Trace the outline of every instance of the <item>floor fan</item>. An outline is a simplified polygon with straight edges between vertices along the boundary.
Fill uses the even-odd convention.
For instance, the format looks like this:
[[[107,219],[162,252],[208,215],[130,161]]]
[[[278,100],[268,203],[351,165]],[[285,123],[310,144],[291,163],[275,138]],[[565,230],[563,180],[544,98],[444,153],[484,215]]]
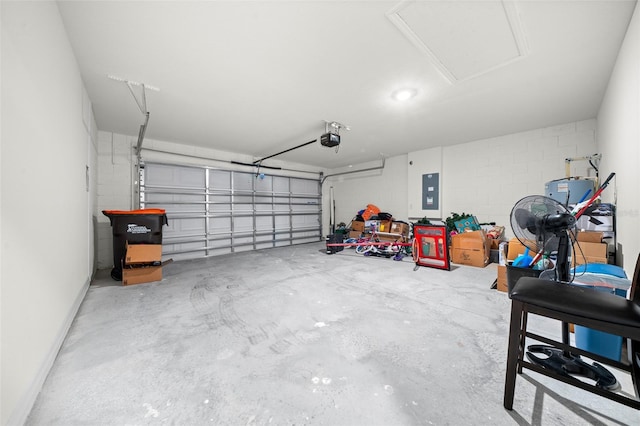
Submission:
[[[575,229],[576,219],[560,202],[548,197],[535,195],[524,197],[514,205],[509,219],[515,236],[523,245],[536,254],[530,268],[541,256],[555,256],[555,280],[570,283],[569,240],[569,234]],[[595,381],[597,386],[611,390],[619,387],[616,377],[598,363],[589,364],[582,360],[579,355],[574,355],[569,352],[547,345],[529,345],[526,354],[531,362],[553,370],[562,375],[569,376],[573,375],[582,376]],[[568,323],[562,323],[562,335],[563,343],[569,343],[569,327]],[[543,354],[544,358],[536,355]]]
[[[576,219],[564,206],[557,201],[548,197],[535,195],[525,197],[518,201],[511,210],[510,221],[514,234],[519,241],[532,252],[536,254],[534,260],[543,256],[550,256],[555,255],[556,259],[557,280],[569,282],[569,232],[575,227]]]

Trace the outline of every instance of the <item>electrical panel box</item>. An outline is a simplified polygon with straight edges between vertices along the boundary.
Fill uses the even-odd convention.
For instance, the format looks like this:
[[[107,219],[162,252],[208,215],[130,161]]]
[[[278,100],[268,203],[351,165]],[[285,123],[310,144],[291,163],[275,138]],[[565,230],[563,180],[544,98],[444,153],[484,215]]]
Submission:
[[[427,174],[422,174],[422,210],[439,210],[439,173],[431,173]]]

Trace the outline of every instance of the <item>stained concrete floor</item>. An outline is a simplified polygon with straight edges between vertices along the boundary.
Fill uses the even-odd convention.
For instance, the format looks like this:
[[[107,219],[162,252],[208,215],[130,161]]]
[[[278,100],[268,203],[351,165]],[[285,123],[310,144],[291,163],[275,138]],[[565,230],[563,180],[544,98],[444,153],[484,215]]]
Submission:
[[[529,372],[518,377],[514,410],[506,411],[502,405],[509,307],[507,295],[489,288],[496,274],[495,264],[482,269],[455,265],[451,271],[415,267],[409,258],[399,262],[390,259],[362,257],[349,250],[330,256],[322,253],[323,243],[316,243],[168,264],[161,282],[122,287],[102,272],[90,288],[26,424],[31,425],[272,425],[605,425],[640,424],[640,412]],[[560,333],[557,324],[532,317],[529,324],[532,331]],[[633,392],[629,380],[621,380],[624,392]]]

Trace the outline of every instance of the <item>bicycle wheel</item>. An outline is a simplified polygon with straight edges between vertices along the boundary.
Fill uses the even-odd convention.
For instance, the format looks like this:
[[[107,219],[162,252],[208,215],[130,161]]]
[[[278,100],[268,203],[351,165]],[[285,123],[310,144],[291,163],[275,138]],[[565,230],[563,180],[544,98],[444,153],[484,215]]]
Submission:
[[[373,246],[371,245],[358,245],[356,248],[356,253],[360,254],[364,254],[369,252],[372,250]]]

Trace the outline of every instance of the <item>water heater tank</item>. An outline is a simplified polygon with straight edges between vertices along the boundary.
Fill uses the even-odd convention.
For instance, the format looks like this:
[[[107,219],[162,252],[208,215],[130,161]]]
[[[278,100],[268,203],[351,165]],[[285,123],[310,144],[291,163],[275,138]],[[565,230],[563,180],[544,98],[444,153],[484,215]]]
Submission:
[[[563,204],[574,204],[592,197],[595,191],[595,181],[590,179],[560,179],[545,183],[545,195]]]

